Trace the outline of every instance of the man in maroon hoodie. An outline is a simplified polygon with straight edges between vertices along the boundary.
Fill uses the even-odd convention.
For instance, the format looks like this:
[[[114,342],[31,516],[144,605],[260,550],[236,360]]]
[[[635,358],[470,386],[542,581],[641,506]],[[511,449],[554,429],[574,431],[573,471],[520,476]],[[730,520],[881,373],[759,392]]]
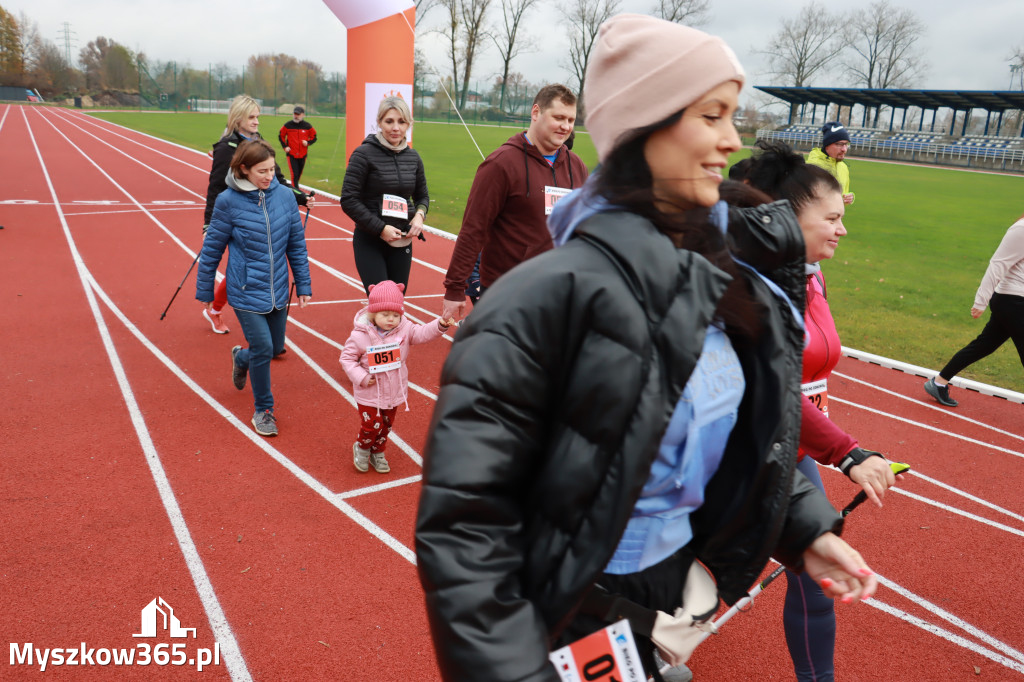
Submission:
[[[462,224],[444,282],[445,294],[441,319],[462,318],[466,304],[466,280],[473,271],[477,256],[481,256],[480,267],[481,295],[502,274],[521,262],[554,247],[545,221],[558,199],[584,183],[589,173],[581,159],[564,146],[572,131],[576,115],[576,97],[565,85],[547,85],[539,91],[532,105],[530,126],[526,131],[513,136],[483,161],[478,168],[467,201]]]

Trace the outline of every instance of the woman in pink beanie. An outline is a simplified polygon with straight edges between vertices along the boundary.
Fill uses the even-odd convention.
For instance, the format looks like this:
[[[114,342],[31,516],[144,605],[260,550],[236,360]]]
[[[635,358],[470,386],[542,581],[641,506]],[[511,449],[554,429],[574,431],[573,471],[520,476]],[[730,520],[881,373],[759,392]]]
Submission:
[[[601,166],[582,188],[559,201],[548,222],[556,247],[503,275],[464,324],[442,371],[442,384],[426,446],[416,535],[417,563],[439,665],[445,680],[556,682],[561,676],[548,657],[551,650],[628,617],[646,673],[662,682],[655,650],[672,667],[685,663],[720,602],[736,603],[756,581],[770,557],[814,577],[830,596],[852,601],[873,595],[878,582],[859,554],[837,536],[843,522],[826,497],[795,469],[800,423],[804,244],[796,217],[785,203],[730,212],[718,196],[723,171],[741,143],[732,121],[745,75],[732,52],[718,37],[652,17],[626,14],[602,24],[586,73],[583,104]],[[635,667],[621,676],[642,680]]]
[[[360,429],[353,445],[354,465],[359,472],[366,472],[371,464],[378,473],[389,473],[390,467],[384,452],[399,404],[407,404],[408,376],[407,360],[411,344],[420,344],[439,338],[450,326],[439,319],[435,324],[418,324],[404,317],[404,285],[388,280],[369,286],[368,306],[356,314],[353,329],[341,354],[340,363],[353,383],[353,390],[361,422]]]

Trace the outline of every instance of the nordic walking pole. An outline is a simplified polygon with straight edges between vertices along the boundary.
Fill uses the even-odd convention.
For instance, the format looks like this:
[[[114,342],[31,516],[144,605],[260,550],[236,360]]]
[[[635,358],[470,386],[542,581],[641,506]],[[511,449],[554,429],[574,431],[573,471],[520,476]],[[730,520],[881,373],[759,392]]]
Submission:
[[[785,571],[785,567],[780,564],[773,572],[749,591],[747,595],[738,601],[717,619],[712,622],[708,630],[702,633],[698,645],[708,638],[712,634],[717,634],[719,628],[738,613],[746,609],[758,595],[780,575]],[[844,518],[867,499],[867,494],[861,489],[853,499],[840,513]],[[890,467],[894,474],[898,475],[910,471],[910,466],[904,463],[891,462]],[[665,672],[672,667],[666,664],[659,672]]]
[[[780,565],[767,577],[757,585],[743,598],[734,605],[718,619],[714,623],[715,628],[723,624],[734,615],[748,606],[758,594],[780,575],[784,572],[785,567]],[[862,489],[840,513],[844,518],[867,499],[867,495]],[[910,470],[910,466],[904,463],[891,462],[890,467],[894,474],[901,474]],[[705,633],[705,639],[709,633]]]
[[[188,278],[196,264],[200,256],[201,252],[197,253],[188,270],[185,276],[179,285],[160,317],[161,322],[166,315],[171,305],[180,291],[183,285]]]
[[[286,305],[286,316],[289,314],[292,297],[295,287],[294,279],[290,288]],[[306,210],[302,225],[304,233],[307,225],[310,212],[308,204],[305,208]],[[315,191],[312,191],[306,196],[311,198],[315,195]]]

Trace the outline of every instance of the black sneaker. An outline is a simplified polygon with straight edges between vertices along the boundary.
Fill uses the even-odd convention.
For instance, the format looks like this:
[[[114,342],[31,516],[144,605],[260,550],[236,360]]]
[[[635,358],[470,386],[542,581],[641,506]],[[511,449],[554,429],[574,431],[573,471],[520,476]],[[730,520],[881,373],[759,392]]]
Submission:
[[[252,419],[252,423],[257,433],[263,436],[278,436],[278,430],[275,417],[269,409],[261,412],[255,412]]]
[[[944,406],[953,407],[957,406],[958,402],[950,397],[948,384],[943,386],[936,385],[934,378],[926,381],[924,385],[925,391],[938,402]]]
[[[247,367],[243,368],[239,367],[236,362],[236,355],[241,350],[241,346],[234,346],[231,351],[232,363],[232,381],[237,390],[243,390],[245,387],[248,368]]]

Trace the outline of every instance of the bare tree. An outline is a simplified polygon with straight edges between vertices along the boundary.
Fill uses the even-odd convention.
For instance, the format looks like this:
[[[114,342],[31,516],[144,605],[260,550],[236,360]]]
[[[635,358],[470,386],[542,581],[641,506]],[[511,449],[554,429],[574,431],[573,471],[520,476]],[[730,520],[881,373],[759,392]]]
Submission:
[[[529,41],[523,40],[520,34],[520,30],[524,16],[528,10],[536,4],[539,0],[501,0],[501,22],[494,30],[491,36],[501,56],[503,67],[500,83],[500,91],[499,108],[505,112],[505,102],[511,62],[522,50],[530,46]]]
[[[438,5],[444,9],[447,15],[444,26],[439,31],[445,39],[451,68],[452,90],[450,94],[455,101],[457,107],[461,109],[465,104],[468,93],[469,83],[475,58],[484,47],[483,43],[489,35],[485,26],[486,14],[492,0],[438,0]]]
[[[578,101],[577,106],[578,115],[581,119],[584,111],[583,92],[585,84],[586,72],[592,50],[596,42],[600,25],[618,11],[621,0],[572,0],[561,11],[569,23],[569,34],[570,44],[569,51],[572,73],[576,80]]]
[[[492,0],[461,0],[461,12],[464,37],[464,52],[463,65],[464,69],[459,104],[460,109],[465,106],[473,64],[475,59],[484,48],[484,42],[489,35],[485,22],[487,12]]]
[[[767,57],[769,74],[786,85],[800,87],[809,85],[814,77],[826,69],[844,49],[842,41],[837,37],[842,19],[837,15],[831,15],[819,2],[813,2],[803,8],[797,18],[783,21],[780,30],[771,37],[766,47],[756,52]]]
[[[449,78],[451,88],[448,92],[448,96],[453,99],[458,96],[459,86],[458,77],[463,54],[460,25],[461,19],[461,0],[439,0],[439,6],[443,8],[447,15],[444,26],[439,30],[447,44],[447,55],[450,61],[451,70]],[[437,74],[441,82],[440,74]]]
[[[847,71],[853,77],[855,85],[867,88],[892,88],[907,87],[916,79],[923,75],[925,68],[916,48],[917,41],[923,36],[925,26],[913,12],[907,9],[894,7],[886,0],[878,0],[865,9],[854,12],[846,23],[845,32],[848,47],[854,56],[847,62]],[[876,127],[882,109],[875,108],[872,125]]]
[[[1014,80],[1016,79],[1018,84],[1017,89],[1024,90],[1024,46],[1019,46],[1014,50],[1009,59],[1011,76],[1009,89],[1014,90]]]
[[[430,10],[439,4],[439,0],[415,0],[415,21],[417,26],[419,26],[421,21]]]
[[[693,27],[699,27],[707,24],[710,19],[709,10],[710,4],[709,0],[658,0],[658,4],[653,8],[652,13],[659,18]]]
[[[838,15],[830,14],[819,2],[812,2],[803,8],[795,19],[784,20],[779,31],[772,36],[764,50],[755,50],[766,57],[770,75],[785,85],[800,87],[808,86],[815,77],[828,68],[837,58],[845,46],[839,35],[843,19]],[[790,104],[790,118],[795,114],[796,104]]]

